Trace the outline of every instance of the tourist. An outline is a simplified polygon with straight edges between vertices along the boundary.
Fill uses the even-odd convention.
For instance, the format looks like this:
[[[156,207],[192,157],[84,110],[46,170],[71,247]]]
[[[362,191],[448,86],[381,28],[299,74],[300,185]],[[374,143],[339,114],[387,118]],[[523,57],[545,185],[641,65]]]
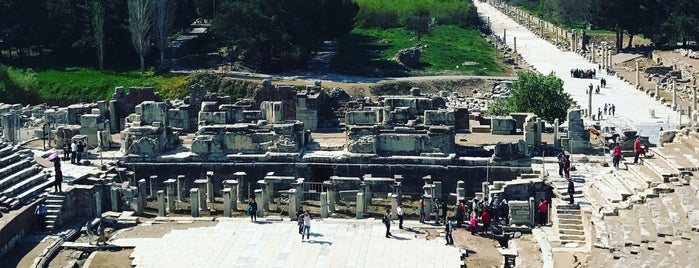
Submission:
[[[297,212],[298,229],[299,233],[299,234],[303,234],[303,230],[304,224],[303,220],[304,214],[303,208],[304,207],[300,206]]]
[[[64,141],[63,150],[64,155],[63,159],[64,161],[70,159],[71,151],[71,147],[69,142]]]
[[[570,167],[571,169],[570,155],[565,155],[564,162],[564,173],[566,178],[569,178],[570,176]]]
[[[457,227],[461,227],[463,223],[464,219],[465,212],[465,208],[464,201],[462,200],[460,200],[458,204],[457,211]]]
[[[76,149],[77,150],[76,161],[77,161],[76,164],[79,165],[81,164],[81,160],[82,160],[85,149],[85,145],[83,142],[79,142]]]
[[[88,240],[88,244],[92,245],[92,240],[94,233],[93,231],[92,220],[88,220],[85,225],[86,235]]]
[[[597,120],[602,120],[602,113],[601,108],[598,107],[597,118]]]
[[[62,184],[63,178],[61,168],[60,157],[59,157],[57,152],[54,152],[46,159],[54,163],[54,171],[55,175],[54,180],[54,188],[55,192],[62,192]]]
[[[613,103],[611,106],[611,115],[614,116],[615,114],[615,106]]]
[[[477,218],[476,213],[474,210],[470,215],[469,225],[471,233],[471,235],[476,235],[474,234],[478,231]]]
[[[633,164],[636,165],[638,162],[639,156],[640,156],[643,149],[641,145],[640,138],[640,136],[636,136],[636,138],[633,143],[635,155]]]
[[[439,204],[440,200],[436,198],[432,206],[433,211],[435,219],[435,224],[439,225],[440,224],[439,217],[439,212],[440,206]]]
[[[424,196],[423,194],[418,202],[418,204],[419,220],[420,223],[425,223],[425,211]]]
[[[248,205],[248,208],[250,213],[251,221],[256,222],[257,218],[257,214],[258,206],[256,201],[255,198],[252,198]]]
[[[383,216],[382,221],[385,225],[386,229],[385,237],[388,238],[389,238],[393,235],[390,232],[390,225],[392,221],[390,211],[390,209],[386,209],[386,211],[384,215]]]
[[[563,151],[562,151],[557,154],[557,155],[559,170],[559,175],[562,179],[564,176],[564,171],[565,155]]]
[[[76,163],[77,149],[77,141],[74,140],[72,144],[71,145],[71,164],[75,164]]]
[[[399,229],[403,229],[404,211],[401,205],[398,205],[397,210],[397,215],[399,222]]]
[[[37,221],[38,224],[41,230],[44,231],[46,230],[46,226],[45,221],[47,212],[47,208],[43,200],[35,209],[34,214],[36,215]]]
[[[608,109],[609,107],[607,103],[605,103],[604,106],[603,111],[605,116],[606,115],[608,114]]]
[[[492,218],[488,210],[484,210],[481,215],[481,221],[483,224],[483,228],[481,231],[487,234],[492,220]]]
[[[538,206],[538,212],[539,224],[542,225],[546,225],[548,221],[548,203],[546,199],[542,198]]]
[[[507,200],[505,199],[504,199],[500,202],[500,206],[499,206],[501,213],[500,211],[500,215],[506,226],[509,222],[509,205]]]
[[[446,244],[444,245],[453,245],[453,238],[452,234],[453,228],[451,223],[449,220],[445,220],[445,234]]]
[[[306,240],[310,241],[310,235],[311,219],[312,219],[308,211],[306,211],[303,216],[303,232],[301,233],[302,241],[303,243],[304,239],[304,235],[306,236]]]
[[[444,219],[445,222],[446,220],[448,208],[447,202],[444,200],[442,200],[441,203],[441,218]]]
[[[615,143],[615,145],[613,149],[613,166],[617,169],[619,169],[619,166],[621,158],[621,149],[618,143]]]
[[[569,195],[569,204],[572,205],[575,203],[574,200],[574,184],[572,178],[567,178],[568,183],[568,187],[567,191]]]

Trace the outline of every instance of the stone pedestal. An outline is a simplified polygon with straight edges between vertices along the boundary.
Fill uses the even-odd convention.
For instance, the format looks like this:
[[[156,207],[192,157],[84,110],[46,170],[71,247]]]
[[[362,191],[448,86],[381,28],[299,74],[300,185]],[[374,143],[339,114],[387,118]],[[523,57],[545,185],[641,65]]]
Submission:
[[[231,217],[232,215],[232,208],[235,203],[236,202],[232,200],[231,195],[231,188],[224,188],[222,191],[224,202],[223,215],[225,217]]]
[[[112,188],[111,187],[110,192],[111,210],[115,212],[116,212],[120,211],[119,206],[120,202],[119,189],[117,188]]]
[[[97,184],[95,188],[94,198],[95,200],[95,216],[100,217],[101,217],[103,211],[102,208],[102,192],[101,190],[102,188],[100,184]]]
[[[155,199],[157,195],[158,183],[158,176],[156,175],[152,175],[154,176],[150,176],[148,180],[149,188],[149,197]]]
[[[637,58],[635,61],[635,85],[637,89],[640,85],[640,76],[639,61]]]
[[[186,202],[185,197],[186,199],[186,193],[187,189],[185,188],[186,178],[184,175],[178,175],[177,178],[177,199],[181,202]]]
[[[190,189],[190,202],[191,216],[194,217],[199,217],[199,189],[197,188],[194,188]]]
[[[205,179],[199,179],[194,181],[195,185],[198,187],[199,201],[200,209],[203,210],[208,210],[206,197],[207,183],[208,181]]]
[[[166,186],[166,190],[167,206],[169,212],[171,212],[175,211],[176,207],[176,202],[175,198],[176,192],[175,194],[176,182],[178,182],[174,179],[169,179],[165,181],[164,182]]]
[[[327,218],[328,216],[328,197],[326,192],[322,192],[320,195],[320,212],[321,218]]]
[[[364,194],[360,192],[361,193],[357,193],[356,208],[356,218],[359,219],[363,219],[364,213],[364,209],[363,209],[365,205],[364,202]]]
[[[245,183],[246,172],[240,171],[233,173],[234,179],[238,181],[238,201],[242,203],[246,200],[252,196],[245,196],[250,194],[246,191],[248,191],[248,184]]]
[[[560,127],[559,119],[557,118],[555,119],[554,120],[554,132],[553,138],[554,136],[553,144],[555,148],[559,148],[560,147],[559,132],[559,125]]]
[[[457,203],[462,200],[465,200],[465,194],[464,181],[459,180],[458,182],[457,180],[457,187],[456,191],[457,197]]]
[[[215,194],[213,184],[213,180],[214,172],[212,171],[207,171],[206,175],[207,185],[207,200],[208,202],[213,204],[215,201]]]
[[[161,216],[166,216],[166,208],[165,195],[165,191],[161,190],[158,190],[157,193],[157,203],[158,215]]]
[[[434,181],[433,184],[434,185],[434,189],[433,198],[442,200],[443,198],[443,193],[442,182],[440,181]]]
[[[263,193],[261,195],[261,199],[256,197],[258,205],[260,208],[265,210],[269,210],[269,193],[267,188],[268,184],[268,183],[263,180],[258,180],[257,183],[260,189],[259,189],[255,190],[255,194],[259,190]],[[257,193],[255,196],[257,197]]]
[[[673,81],[672,86],[672,109],[675,111],[677,108],[677,90],[676,83],[677,82]]]
[[[139,198],[140,206],[142,207],[146,207],[147,195],[147,183],[145,179],[142,179],[138,181],[138,189],[140,200]]]
[[[516,37],[513,37],[513,49],[514,53],[517,53],[517,41]]]
[[[430,216],[432,215],[433,211],[432,206],[433,208],[433,198],[430,196],[425,196],[424,200],[425,208],[425,215],[426,221],[429,220]]]
[[[298,209],[298,204],[296,196],[297,194],[296,189],[290,189],[289,191],[288,189],[289,195],[289,199],[288,212],[289,216],[292,220],[297,219],[298,215],[296,213]]]
[[[324,185],[326,189],[328,197],[328,209],[331,213],[335,212],[335,204],[337,196],[337,192],[332,182],[330,181],[326,181],[325,180]]]
[[[254,192],[255,199],[256,199],[258,204],[257,217],[259,218],[263,218],[265,214],[265,210],[266,211],[263,206],[259,206],[261,200],[265,200],[264,191],[261,189],[256,189]]]
[[[132,208],[135,212],[136,215],[142,215],[144,207],[143,204],[145,198],[141,197],[134,197],[131,202]]]
[[[692,109],[693,111],[697,111],[697,86],[693,86],[692,88],[693,96],[693,100]]]
[[[223,187],[226,188],[230,188],[231,192],[231,198],[234,203],[234,208],[233,206],[234,211],[237,211],[237,205],[240,201],[241,203],[245,200],[239,200],[239,194],[238,196],[239,188],[239,184],[237,180],[233,179],[234,180],[227,180],[223,181]]]

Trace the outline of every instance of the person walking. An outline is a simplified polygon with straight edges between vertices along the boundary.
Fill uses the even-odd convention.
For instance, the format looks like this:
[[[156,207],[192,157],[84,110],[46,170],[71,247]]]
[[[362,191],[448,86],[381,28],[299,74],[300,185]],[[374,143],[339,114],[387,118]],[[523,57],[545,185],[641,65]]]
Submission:
[[[76,154],[77,152],[76,159],[76,164],[79,165],[81,164],[81,161],[84,155],[85,148],[85,144],[83,142],[79,142],[76,149]]]
[[[72,144],[71,145],[71,164],[75,164],[76,163],[77,149],[77,141],[74,140]]]
[[[54,163],[54,171],[55,175],[54,180],[54,188],[55,192],[62,192],[62,183],[63,179],[61,167],[61,160],[57,152],[54,152],[46,159]]]
[[[308,241],[310,241],[310,235],[311,219],[312,219],[308,211],[306,211],[303,216],[303,232],[301,233],[302,241],[303,243],[303,241],[307,240]],[[306,239],[304,240],[304,234],[306,237]]]
[[[482,231],[486,234],[488,233],[489,227],[492,221],[492,218],[488,210],[484,210],[481,215],[481,221],[483,225],[483,227]]]
[[[397,215],[399,222],[399,229],[403,229],[404,211],[401,205],[398,205],[397,210]]]
[[[464,201],[462,200],[460,200],[458,204],[457,211],[457,227],[461,227],[463,223],[464,219],[465,212],[465,208]]]
[[[538,208],[539,224],[542,225],[546,225],[548,221],[548,204],[546,199],[542,198],[539,203]]]
[[[568,155],[567,154],[564,158],[564,174],[566,178],[569,178],[570,176],[570,165],[571,167],[570,156]]]
[[[65,141],[64,140],[63,147],[63,160],[67,160],[70,159],[71,151],[71,146],[69,142]]]
[[[425,208],[424,199],[424,195],[423,195],[418,202],[419,221],[421,223],[425,223]]]
[[[304,222],[303,220],[304,216],[304,212],[302,207],[300,206],[297,212],[298,230],[299,234],[303,234]]]
[[[575,205],[574,198],[574,184],[572,178],[568,178],[568,187],[567,191],[569,195],[569,204],[573,205],[574,203]]]
[[[635,166],[638,162],[639,156],[642,154],[643,150],[640,140],[640,136],[636,136],[636,138],[633,143],[635,155],[634,158],[634,164]]]
[[[446,244],[444,245],[453,245],[453,237],[452,235],[453,227],[451,223],[451,221],[447,220],[445,222],[445,234]]]
[[[47,208],[44,202],[46,201],[42,201],[41,203],[36,206],[34,213],[36,217],[37,221],[37,222],[42,232],[46,230],[46,220],[45,222],[47,212]]]
[[[256,222],[257,218],[257,214],[258,206],[256,201],[253,197],[249,203],[249,209],[250,213],[251,221]]]
[[[560,151],[556,156],[558,160],[559,172],[559,176],[564,177],[564,171],[565,155],[563,151]]]
[[[439,216],[439,212],[440,206],[439,204],[440,200],[436,198],[432,206],[433,211],[435,218],[435,223],[438,225],[440,225]]]
[[[621,149],[618,143],[615,143],[615,145],[613,149],[613,165],[615,169],[619,169],[619,166],[621,158]]]
[[[386,232],[385,236],[386,238],[390,238],[392,235],[390,232],[390,225],[392,220],[391,218],[390,209],[386,209],[386,211],[384,215],[383,214],[382,222],[384,223],[386,228]]]

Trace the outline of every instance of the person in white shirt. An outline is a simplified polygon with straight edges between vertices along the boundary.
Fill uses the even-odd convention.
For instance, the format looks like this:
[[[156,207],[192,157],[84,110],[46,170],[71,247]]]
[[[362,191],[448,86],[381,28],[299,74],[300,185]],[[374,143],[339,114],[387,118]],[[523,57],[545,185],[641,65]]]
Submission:
[[[397,208],[397,215],[399,222],[399,229],[403,229],[403,226],[404,212],[402,208],[403,207],[399,205]]]
[[[309,240],[310,242],[310,234],[311,218],[307,210],[306,212],[303,216],[303,226],[302,239],[302,243],[304,240],[303,238],[305,233],[306,237],[306,240]]]

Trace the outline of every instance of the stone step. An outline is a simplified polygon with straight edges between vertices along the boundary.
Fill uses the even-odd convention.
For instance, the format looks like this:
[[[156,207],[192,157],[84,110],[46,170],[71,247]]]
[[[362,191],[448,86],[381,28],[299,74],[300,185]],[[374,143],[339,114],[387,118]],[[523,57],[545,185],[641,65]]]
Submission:
[[[619,210],[619,217],[622,223],[622,227],[623,235],[624,246],[640,246],[642,241],[640,231],[636,214],[634,210]]]
[[[603,174],[605,175],[601,176],[602,181],[606,183],[609,187],[617,193],[622,196],[622,200],[625,200],[634,193],[632,188],[627,188],[627,186],[623,183],[617,179],[617,177],[612,174]]]
[[[655,225],[657,233],[659,237],[671,236],[675,234],[673,227],[668,218],[669,216],[663,203],[660,198],[651,198],[647,200],[647,204],[649,209],[652,216],[652,220]]]
[[[657,241],[657,233],[656,228],[652,221],[652,217],[650,212],[647,206],[644,205],[634,206],[634,211],[636,215],[638,221],[639,231],[641,242],[653,242]]]
[[[575,235],[584,236],[584,230],[579,230],[563,229],[559,229],[559,234],[564,235]]]
[[[664,147],[661,147],[650,149],[658,156],[664,159],[679,171],[682,172],[687,172],[696,171],[699,167],[699,161],[696,157],[697,153],[682,145],[672,143],[674,144],[669,144]]]
[[[645,159],[643,165],[649,167],[651,171],[652,171],[663,178],[663,182],[668,182],[674,179],[679,178],[679,171],[674,168],[663,159],[653,157],[655,158],[651,158]]]
[[[601,193],[602,197],[609,201],[611,203],[617,203],[623,200],[623,197],[617,192],[612,188],[601,180],[597,180],[591,184],[592,188],[595,188]]]
[[[0,163],[4,166],[10,164],[8,163],[16,162],[20,157],[12,147],[13,146],[8,146],[10,147],[5,147],[1,149],[0,150]]]
[[[614,176],[616,176],[617,180],[625,184],[628,190],[629,188],[634,193],[642,192],[646,189],[650,187],[650,182],[647,181],[636,176],[635,173],[631,173],[627,171],[618,170],[614,170]]]
[[[583,235],[579,235],[565,234],[567,235],[562,235],[561,234],[560,239],[563,244],[563,241],[574,241],[579,243],[582,242],[584,243],[585,239],[585,236]]]
[[[678,206],[680,202],[676,197],[677,195],[673,194],[669,194],[661,196],[661,199],[668,212],[669,218],[673,226],[675,236],[683,236],[683,234],[691,232],[691,228],[689,227],[689,223],[687,219],[687,216]]]
[[[46,188],[53,186],[53,181],[48,179],[45,179],[44,181],[36,185],[31,188],[25,190],[21,193],[14,198],[16,198],[22,202],[25,202],[30,199],[38,197]],[[45,176],[42,174],[38,174],[35,176]]]
[[[650,187],[651,187],[660,183],[663,183],[664,181],[663,177],[659,175],[654,172],[648,167],[644,165],[629,165],[628,167],[628,171],[633,174],[638,178],[641,178],[647,182]]]
[[[610,216],[604,218],[606,225],[607,229],[607,233],[609,237],[609,244],[610,248],[620,249],[624,246],[623,233],[624,235],[621,219],[619,219],[619,216]]]
[[[585,228],[580,224],[562,224],[559,220],[559,229],[579,230],[583,230]]]
[[[560,216],[562,214],[575,215],[580,215],[581,213],[582,212],[578,209],[558,209],[557,212]]]
[[[13,163],[0,169],[0,178],[4,178],[0,182],[0,189],[5,189],[14,185],[19,182],[17,181],[23,177],[16,176],[12,176],[13,174],[18,172],[31,166],[31,161],[27,159],[23,159]]]
[[[578,225],[582,226],[582,221],[578,219],[560,219],[559,217],[559,224],[566,225]]]
[[[10,187],[9,187],[2,191],[3,194],[9,196],[16,196],[21,191],[25,189],[30,188],[33,186],[41,183],[47,179],[46,175],[42,173],[38,174],[34,172],[31,177],[25,178],[22,179]]]
[[[557,215],[558,219],[571,220],[581,220],[581,215],[577,214],[559,214]]]

